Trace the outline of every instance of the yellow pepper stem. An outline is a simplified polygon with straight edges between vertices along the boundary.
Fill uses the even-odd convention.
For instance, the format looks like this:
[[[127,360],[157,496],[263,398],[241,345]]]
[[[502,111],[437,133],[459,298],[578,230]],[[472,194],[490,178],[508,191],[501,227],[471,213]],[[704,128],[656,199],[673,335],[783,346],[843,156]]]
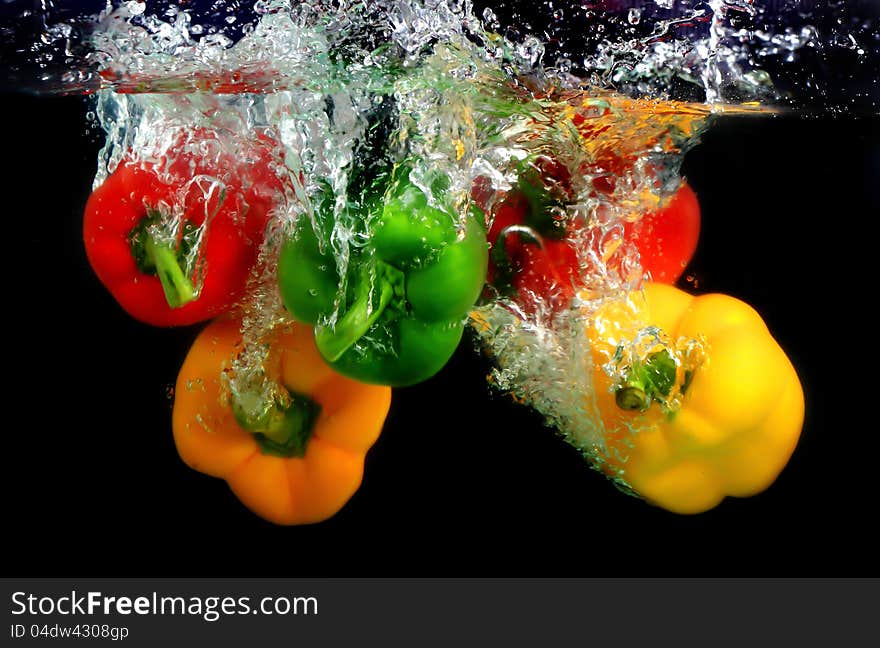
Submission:
[[[262,407],[262,411],[256,414],[244,406],[247,395],[234,395],[231,399],[232,410],[238,424],[253,435],[263,453],[283,457],[301,457],[305,456],[309,440],[321,411],[321,406],[310,397],[288,390],[289,399],[287,403],[280,403],[276,399]]]
[[[624,410],[631,411],[644,411],[649,407],[651,400],[644,390],[636,386],[630,385],[619,388],[615,393],[615,401],[618,407]]]
[[[651,404],[653,400],[661,400],[670,394],[675,384],[676,376],[676,363],[671,353],[667,348],[653,353],[643,362],[634,363],[628,371],[624,384],[615,391],[615,403],[619,408],[629,411],[646,411]]]

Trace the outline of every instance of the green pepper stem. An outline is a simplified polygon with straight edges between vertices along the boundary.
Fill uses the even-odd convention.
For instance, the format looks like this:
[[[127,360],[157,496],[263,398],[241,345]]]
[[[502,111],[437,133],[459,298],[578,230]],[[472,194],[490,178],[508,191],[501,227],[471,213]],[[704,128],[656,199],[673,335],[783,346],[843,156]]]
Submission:
[[[152,235],[147,234],[144,250],[146,255],[155,267],[156,273],[162,285],[167,303],[172,308],[178,308],[194,300],[196,296],[192,281],[186,276],[177,259],[177,252],[169,246],[158,243]]]
[[[234,395],[231,399],[232,410],[238,424],[253,435],[263,453],[283,457],[305,457],[308,444],[321,410],[321,405],[308,396],[288,390],[289,402],[283,404],[275,400],[263,404],[262,411],[254,413],[244,407],[243,402],[248,398],[248,394]]]
[[[317,326],[315,336],[316,344],[323,357],[329,362],[335,362],[369,330],[378,319],[390,302],[394,294],[393,284],[384,277],[378,278],[379,302],[371,311],[371,290],[368,282],[361,281],[356,288],[356,297],[354,302],[344,315],[338,319],[333,327],[321,325]]]

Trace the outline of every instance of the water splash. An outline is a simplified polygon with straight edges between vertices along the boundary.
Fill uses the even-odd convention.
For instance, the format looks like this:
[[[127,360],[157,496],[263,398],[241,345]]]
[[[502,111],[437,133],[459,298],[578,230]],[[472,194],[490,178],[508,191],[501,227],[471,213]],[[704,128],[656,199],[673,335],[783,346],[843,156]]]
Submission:
[[[3,86],[34,92],[93,92],[104,87],[138,88],[138,82],[171,90],[203,85],[267,91],[297,82],[296,67],[311,65],[309,33],[299,32],[302,42],[285,44],[278,31],[287,20],[327,33],[350,60],[357,60],[390,40],[417,58],[418,50],[433,39],[443,40],[455,32],[498,34],[483,45],[497,51],[505,42],[519,57],[550,73],[630,94],[682,100],[739,102],[760,99],[808,110],[876,112],[880,107],[880,40],[877,36],[880,7],[872,0],[674,0],[596,0],[588,2],[547,1],[525,9],[522,3],[500,1],[409,3],[314,0],[306,3],[190,0],[186,3],[94,0],[72,3],[8,0],[0,5],[0,66]]]
[[[12,81],[24,90],[89,94],[106,141],[98,160],[96,187],[121,164],[150,165],[169,185],[185,182],[207,206],[241,169],[237,159],[257,141],[266,143],[275,191],[266,242],[242,309],[244,348],[227,373],[229,392],[278,396],[277,386],[266,380],[267,335],[286,319],[278,294],[274,270],[282,241],[306,218],[343,277],[356,249],[369,245],[363,222],[352,215],[347,194],[364,153],[396,162],[415,159],[410,177],[435,206],[451,207],[462,225],[474,206],[474,186],[482,193],[479,207],[490,215],[525,173],[546,171],[541,160],[551,160],[565,174],[565,198],[549,210],[578,256],[578,292],[571,308],[560,313],[544,296],[535,295],[533,311],[502,294],[488,294],[472,315],[472,323],[495,360],[494,385],[532,406],[598,466],[607,451],[592,381],[597,369],[619,374],[659,345],[670,350],[683,368],[692,363],[693,341],[667,340],[638,322],[618,358],[609,357],[597,368],[587,332],[597,311],[609,303],[621,302],[645,280],[637,250],[624,228],[664,203],[678,189],[680,160],[715,114],[772,110],[769,106],[877,109],[877,76],[852,76],[837,86],[816,59],[854,60],[870,72],[879,62],[875,15],[852,4],[829,3],[826,11],[797,2],[764,3],[748,0],[553,3],[526,17],[512,5],[475,6],[466,0],[352,0],[158,3],[96,2],[92,13],[77,13],[45,1],[41,11],[16,14],[3,60]],[[166,226],[172,239],[178,236],[180,205],[169,208]],[[315,214],[329,195],[334,218],[328,230]],[[216,172],[195,174],[186,160],[194,156]],[[1,5],[5,14],[16,10],[16,2]],[[445,176],[442,192],[430,179]],[[336,304],[346,298],[343,283]]]

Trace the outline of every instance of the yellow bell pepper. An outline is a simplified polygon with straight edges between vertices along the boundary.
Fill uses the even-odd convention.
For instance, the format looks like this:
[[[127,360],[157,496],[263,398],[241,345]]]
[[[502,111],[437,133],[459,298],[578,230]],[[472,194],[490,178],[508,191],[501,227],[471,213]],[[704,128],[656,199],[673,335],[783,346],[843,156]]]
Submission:
[[[757,312],[745,303],[726,295],[712,294],[695,297],[667,284],[647,283],[642,292],[632,294],[626,303],[612,303],[599,309],[592,319],[588,334],[591,344],[596,404],[604,425],[604,447],[593,449],[603,470],[652,503],[676,513],[699,513],[715,507],[725,496],[749,497],[767,488],[784,468],[798,441],[804,418],[804,395],[795,370]],[[649,347],[642,358],[621,363],[621,351],[646,327],[658,327],[668,346]],[[623,371],[613,372],[616,361]]]

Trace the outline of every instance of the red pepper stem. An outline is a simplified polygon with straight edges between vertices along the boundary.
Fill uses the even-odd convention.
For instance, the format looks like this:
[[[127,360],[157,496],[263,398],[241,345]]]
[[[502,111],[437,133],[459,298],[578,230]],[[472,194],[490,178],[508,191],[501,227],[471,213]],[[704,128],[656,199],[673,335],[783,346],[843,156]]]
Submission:
[[[520,236],[523,241],[527,243],[537,244],[541,249],[545,248],[542,238],[535,230],[528,226],[522,225],[511,225],[504,228],[499,234],[498,239],[502,244],[502,249],[510,236],[515,234]]]
[[[381,275],[375,287],[379,290],[379,303],[371,310],[372,292],[369,282],[361,282],[356,289],[357,293],[355,301],[343,316],[338,319],[333,327],[319,325],[316,329],[315,336],[316,344],[323,357],[329,362],[335,362],[369,330],[378,319],[390,302],[394,294],[393,284]]]
[[[185,274],[179,263],[176,250],[166,244],[159,243],[152,235],[147,234],[144,250],[147,256],[152,262],[155,267],[156,273],[162,285],[167,303],[172,308],[178,308],[194,300],[197,296],[192,282]]]

